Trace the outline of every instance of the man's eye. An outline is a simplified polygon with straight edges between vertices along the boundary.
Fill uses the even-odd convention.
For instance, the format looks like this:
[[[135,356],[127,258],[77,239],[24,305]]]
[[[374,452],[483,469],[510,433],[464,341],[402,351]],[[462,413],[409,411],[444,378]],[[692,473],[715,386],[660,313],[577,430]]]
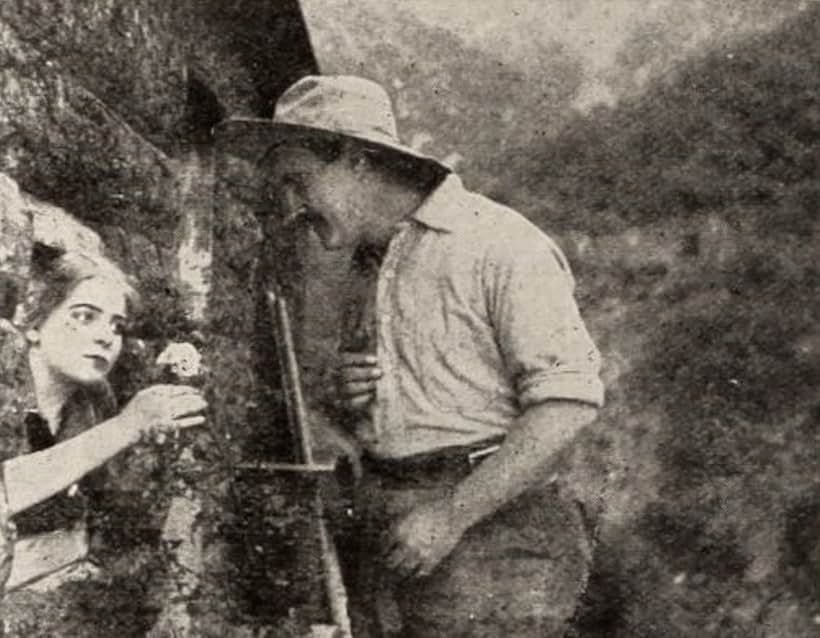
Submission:
[[[284,187],[291,186],[289,187],[303,188],[304,182],[305,174],[301,173],[290,173],[283,176],[280,181],[280,186]]]

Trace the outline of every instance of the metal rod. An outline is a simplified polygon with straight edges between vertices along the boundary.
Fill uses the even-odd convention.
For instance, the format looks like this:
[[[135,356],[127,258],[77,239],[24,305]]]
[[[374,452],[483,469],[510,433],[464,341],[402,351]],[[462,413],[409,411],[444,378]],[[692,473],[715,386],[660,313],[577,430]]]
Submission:
[[[301,386],[301,380],[291,328],[287,303],[279,285],[275,283],[272,290],[267,291],[267,300],[272,317],[281,372],[283,389],[291,432],[294,438],[295,466],[317,467],[313,460],[312,438]],[[320,545],[325,592],[332,621],[337,628],[341,638],[353,638],[348,611],[347,597],[337,553],[324,519],[324,508],[318,488],[314,494],[312,506]]]

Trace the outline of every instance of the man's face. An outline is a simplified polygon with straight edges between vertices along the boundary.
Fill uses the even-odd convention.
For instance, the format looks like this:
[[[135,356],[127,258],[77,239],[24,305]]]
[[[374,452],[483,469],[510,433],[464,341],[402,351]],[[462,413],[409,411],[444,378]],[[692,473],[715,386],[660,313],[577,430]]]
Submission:
[[[277,149],[271,172],[272,184],[278,198],[285,206],[284,215],[291,220],[299,217],[307,221],[328,250],[335,250],[355,243],[363,235],[365,222],[362,190],[359,178],[348,157],[343,154],[329,163],[307,148],[287,145]]]

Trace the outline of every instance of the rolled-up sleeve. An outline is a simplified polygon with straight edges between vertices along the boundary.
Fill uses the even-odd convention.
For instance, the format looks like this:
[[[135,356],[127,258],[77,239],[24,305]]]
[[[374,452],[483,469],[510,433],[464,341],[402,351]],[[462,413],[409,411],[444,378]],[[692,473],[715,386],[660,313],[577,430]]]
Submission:
[[[585,326],[573,296],[574,280],[563,254],[551,240],[534,229],[532,234],[507,237],[496,245],[492,258],[486,264],[485,280],[490,282],[490,313],[506,368],[512,376],[519,403],[523,409],[548,400],[572,400],[599,406],[603,405],[604,389],[600,377],[600,355]]]

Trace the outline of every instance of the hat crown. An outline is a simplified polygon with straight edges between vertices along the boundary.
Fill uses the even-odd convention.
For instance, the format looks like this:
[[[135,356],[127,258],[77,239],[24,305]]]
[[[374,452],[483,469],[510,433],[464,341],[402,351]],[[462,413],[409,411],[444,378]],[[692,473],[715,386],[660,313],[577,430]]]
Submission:
[[[376,83],[366,79],[352,76],[307,76],[295,83],[277,101],[273,119],[274,124],[282,124],[303,126],[375,141],[395,144],[400,143],[390,98],[384,89]]]
[[[280,144],[293,136],[317,136],[344,137],[422,161],[426,165],[433,166],[447,173],[451,169],[433,157],[400,142],[391,101],[385,89],[373,81],[353,76],[305,76],[287,89],[277,101],[272,118],[232,117],[218,125],[214,131],[224,150],[235,155],[259,162],[269,153],[271,146]]]

